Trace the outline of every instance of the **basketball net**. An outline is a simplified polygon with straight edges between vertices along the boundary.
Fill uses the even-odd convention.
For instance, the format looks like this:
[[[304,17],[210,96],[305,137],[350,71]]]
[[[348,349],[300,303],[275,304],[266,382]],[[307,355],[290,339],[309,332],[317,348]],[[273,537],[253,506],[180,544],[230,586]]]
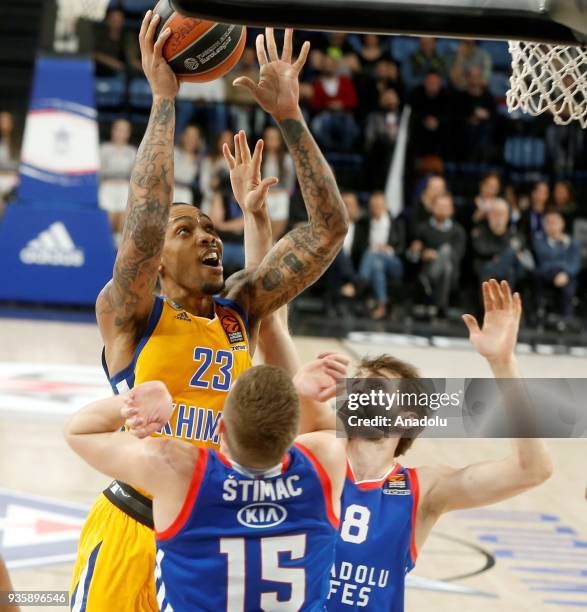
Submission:
[[[554,45],[545,43],[510,41],[509,48],[512,58],[512,75],[510,79],[510,89],[507,94],[507,105],[510,112],[519,109],[526,113],[536,116],[545,113],[550,113],[558,125],[565,125],[575,120],[579,121],[583,128],[587,128],[587,47]]]
[[[57,5],[57,16],[55,28],[55,50],[61,52],[77,52],[78,43],[75,31],[78,19],[83,18],[93,21],[102,21],[105,17],[110,0],[58,0]]]

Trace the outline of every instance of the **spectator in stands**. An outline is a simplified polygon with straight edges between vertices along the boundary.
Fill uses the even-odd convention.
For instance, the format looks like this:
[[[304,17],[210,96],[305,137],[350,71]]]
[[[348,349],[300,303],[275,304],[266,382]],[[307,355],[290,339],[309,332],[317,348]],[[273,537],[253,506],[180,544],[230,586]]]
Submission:
[[[523,212],[520,206],[520,201],[516,187],[513,184],[509,183],[505,185],[503,190],[504,198],[509,205],[510,213],[510,225],[516,229],[519,233],[521,232],[520,223]]]
[[[119,242],[123,227],[128,195],[128,187],[138,148],[130,144],[131,130],[131,123],[125,119],[118,119],[111,125],[111,137],[109,142],[102,143],[100,147],[100,174],[99,203],[100,207],[108,212],[109,217],[116,245]]]
[[[555,183],[553,191],[553,206],[563,217],[565,221],[565,227],[571,232],[573,227],[574,221],[577,214],[577,207],[575,199],[573,187],[570,181],[566,180],[560,180]]]
[[[202,211],[207,214],[211,207],[216,191],[228,189],[230,185],[230,176],[229,169],[223,154],[223,146],[226,142],[232,151],[234,150],[234,134],[229,130],[223,130],[217,137],[214,148],[208,153],[202,162],[200,173],[200,191],[202,195]]]
[[[392,59],[381,59],[376,63],[372,73],[366,72],[362,72],[356,76],[355,80],[359,104],[357,113],[359,118],[362,120],[373,110],[377,108],[382,93],[389,89],[395,90],[399,97],[402,99],[404,88],[397,64]]]
[[[519,229],[523,234],[529,245],[534,245],[535,239],[539,236],[543,235],[544,230],[543,223],[543,216],[550,203],[550,189],[547,181],[537,181],[534,185],[530,194],[530,200],[529,207],[523,212],[519,222]]]
[[[450,102],[443,85],[442,77],[438,72],[430,71],[423,78],[423,83],[414,90],[411,100],[412,114],[412,140],[416,156],[433,155],[441,156],[446,148],[445,146],[450,117]]]
[[[377,63],[382,60],[391,60],[388,46],[384,45],[380,36],[373,34],[365,34],[362,41],[362,45],[359,51],[358,58],[363,71],[369,74],[373,74]]]
[[[323,71],[325,60],[328,57],[340,61],[339,69],[341,73],[349,75],[353,72],[359,72],[361,69],[361,65],[356,54],[355,49],[351,43],[348,34],[339,32],[332,32],[328,34],[324,33],[312,44],[312,50],[310,54],[310,67],[314,72],[319,73]]]
[[[0,111],[0,171],[15,171],[18,167],[20,154],[19,149],[19,144],[16,133],[13,113],[6,111]]]
[[[427,178],[425,187],[420,196],[415,206],[411,221],[414,229],[419,225],[428,221],[432,215],[432,207],[435,199],[440,195],[447,193],[447,187],[445,179],[441,176],[436,174],[432,174]]]
[[[20,158],[19,143],[15,128],[14,117],[12,113],[5,111],[0,111],[0,216],[5,204],[14,197],[14,191],[17,185],[19,177],[18,172],[18,166]]]
[[[324,59],[320,76],[313,82],[314,92],[314,97],[311,101],[312,109],[318,112],[327,111],[353,111],[357,104],[356,92],[352,80],[341,74],[341,61],[327,55]]]
[[[349,214],[349,228],[342,249],[337,256],[325,275],[324,307],[327,314],[332,315],[339,313],[341,309],[337,307],[341,296],[347,298],[354,298],[356,294],[357,273],[363,253],[359,250],[365,245],[358,244],[356,230],[356,226],[363,214],[357,197],[354,192],[345,192],[341,194]]]
[[[496,110],[496,104],[495,100],[489,91],[482,71],[478,66],[472,65],[466,71],[466,88],[456,98],[454,106],[455,118],[462,126],[463,136],[461,143],[464,148],[461,152],[470,160],[471,158],[484,159],[493,142],[493,127]]]
[[[400,116],[400,100],[395,90],[390,89],[383,92],[380,99],[379,109],[372,112],[367,118],[365,129],[365,166],[368,190],[379,190],[384,189],[392,158],[399,130]]]
[[[438,74],[442,80],[445,74],[445,60],[438,54],[436,46],[436,39],[432,37],[421,37],[419,40],[419,49],[410,55],[406,67],[407,80],[411,89],[422,84],[426,76],[431,73]]]
[[[471,221],[473,225],[486,221],[488,213],[501,191],[501,176],[496,172],[489,172],[482,177],[479,186],[479,193],[474,200],[474,210]],[[508,214],[508,222],[509,220],[509,212]]]
[[[568,175],[575,172],[585,154],[587,140],[585,137],[585,131],[577,121],[571,121],[566,125],[557,125],[550,123],[547,125],[544,139],[546,147],[546,153],[551,166],[555,174],[564,175]]]
[[[290,199],[293,194],[296,183],[296,176],[294,163],[284,144],[280,130],[272,126],[266,129],[263,135],[264,147],[262,172],[265,177],[269,176],[279,178],[279,183],[269,191],[267,198],[268,209],[271,220],[273,238],[276,242],[285,232],[289,217]]]
[[[205,145],[199,126],[191,125],[184,129],[180,136],[179,146],[175,146],[174,155],[175,189],[174,201],[188,204],[192,204],[200,200],[198,181],[204,157]]]
[[[210,141],[218,134],[227,128],[228,122],[225,102],[226,98],[225,83],[223,79],[214,79],[214,80],[202,83],[183,82],[178,94],[176,104],[176,133],[181,133],[188,124],[193,123],[202,126],[205,138]]]
[[[96,76],[103,77],[122,76],[128,70],[142,75],[142,69],[136,33],[125,30],[125,16],[123,11],[117,8],[113,8],[108,11],[104,22],[96,26],[94,45],[94,57],[96,69]]]
[[[452,195],[445,193],[435,197],[432,204],[432,216],[428,221],[420,224],[416,231],[416,238],[411,244],[408,255],[410,260],[421,263],[420,280],[426,293],[432,301],[441,317],[445,317],[448,309],[451,289],[456,288],[460,275],[461,263],[466,249],[466,234],[462,226],[454,221],[454,207]]]
[[[257,129],[256,110],[258,107],[252,95],[249,90],[243,87],[234,87],[232,84],[237,78],[246,77],[257,83],[259,79],[259,69],[254,48],[247,47],[244,51],[241,60],[235,69],[227,74],[224,78],[224,83],[226,94],[226,101],[229,106],[229,114],[233,130],[235,133],[243,129],[247,134],[257,134],[262,131]],[[264,121],[264,117],[261,113],[261,120]]]
[[[389,299],[387,284],[390,279],[397,282],[403,278],[403,264],[400,258],[403,254],[405,247],[405,229],[401,221],[393,218],[387,208],[384,194],[380,192],[374,192],[369,201],[369,215],[356,223],[353,251],[363,253],[359,270],[359,276],[362,283],[372,288],[376,298],[376,304],[370,315],[375,320],[379,320],[387,316]]]
[[[460,42],[456,52],[447,61],[449,75],[452,86],[458,90],[465,90],[468,86],[468,74],[471,68],[476,68],[480,73],[480,77],[484,83],[488,83],[491,75],[492,65],[491,57],[487,51],[479,47],[474,40],[468,39]]]
[[[353,81],[348,77],[340,74],[341,61],[326,55],[322,64],[322,71],[320,77],[313,82],[313,96],[310,101],[310,107],[317,114],[312,122],[313,131],[325,149],[330,151],[337,150],[347,151],[351,149],[358,134],[358,130],[352,114],[357,106],[357,95]]]
[[[241,208],[236,201],[229,186],[225,187],[214,192],[210,213],[210,217],[223,243],[223,265],[226,278],[232,274],[243,269],[245,265],[244,242],[244,219]]]
[[[560,295],[562,315],[568,320],[574,317],[574,302],[577,286],[577,279],[581,266],[581,253],[578,243],[565,233],[565,224],[563,216],[556,210],[551,209],[544,214],[544,234],[536,239],[534,244],[537,260],[536,276],[537,280],[537,290],[541,306],[544,307],[544,294],[547,287],[554,288]]]
[[[523,267],[518,257],[527,265],[528,259],[531,255],[523,249],[523,239],[511,228],[509,223],[510,219],[509,206],[503,199],[495,198],[488,204],[485,216],[487,223],[477,224],[471,232],[472,244],[474,255],[474,268],[478,278],[478,284],[493,278],[500,280],[507,280],[511,287],[515,287],[518,278]]]

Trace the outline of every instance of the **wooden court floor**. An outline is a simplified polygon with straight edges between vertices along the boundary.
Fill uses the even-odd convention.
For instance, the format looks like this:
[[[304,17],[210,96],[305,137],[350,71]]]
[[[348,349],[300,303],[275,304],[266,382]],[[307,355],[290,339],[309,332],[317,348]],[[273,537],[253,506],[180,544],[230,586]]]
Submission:
[[[101,345],[95,325],[1,319],[0,324],[0,549],[8,557],[15,588],[25,590],[68,589],[72,566],[71,553],[85,510],[109,481],[84,465],[66,446],[60,433],[64,415],[86,396],[108,394],[108,389],[98,369]],[[449,514],[441,520],[424,547],[409,581],[407,611],[469,612],[501,611],[576,610],[587,608],[587,508],[584,491],[587,481],[587,446],[584,440],[548,441],[555,463],[554,475],[546,484],[514,499],[483,510]],[[429,348],[392,347],[376,343],[299,338],[295,339],[304,360],[326,349],[341,350],[355,358],[367,353],[388,352],[415,363],[426,377],[481,377],[489,374],[482,360],[469,351]],[[500,456],[508,451],[507,441],[419,440],[402,462],[414,466],[435,461],[458,466]],[[576,357],[520,355],[523,372],[528,377],[585,377],[587,360]]]

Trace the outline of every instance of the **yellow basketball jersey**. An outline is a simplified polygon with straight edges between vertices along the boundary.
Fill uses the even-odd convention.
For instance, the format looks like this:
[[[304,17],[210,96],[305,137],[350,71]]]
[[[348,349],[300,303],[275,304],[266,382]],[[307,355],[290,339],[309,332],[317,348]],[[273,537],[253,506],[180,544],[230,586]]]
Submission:
[[[166,384],[173,398],[174,410],[171,420],[158,435],[181,439],[205,447],[219,447],[218,425],[227,394],[237,377],[252,365],[249,334],[246,316],[237,303],[221,298],[215,298],[215,316],[211,319],[195,316],[180,308],[164,298],[157,297],[145,332],[137,347],[131,364],[116,376],[110,378],[104,359],[103,364],[115,393],[121,393],[145,381],[160,380]]]

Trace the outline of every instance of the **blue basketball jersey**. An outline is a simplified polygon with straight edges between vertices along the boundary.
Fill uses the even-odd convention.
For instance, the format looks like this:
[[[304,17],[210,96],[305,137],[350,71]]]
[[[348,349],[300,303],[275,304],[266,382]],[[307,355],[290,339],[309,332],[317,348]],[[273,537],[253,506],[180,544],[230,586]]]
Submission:
[[[414,540],[414,529],[419,491],[417,474],[415,470],[396,465],[384,478],[376,481],[356,482],[349,463],[342,499],[341,526],[331,573],[327,610],[332,611],[369,610],[396,612],[404,612],[405,574],[414,567],[417,555]]]
[[[279,466],[260,475],[255,475],[213,450],[201,449],[185,502],[175,522],[166,530],[157,534],[156,578],[157,596],[162,612],[282,610],[324,610],[328,591],[329,572],[333,562],[339,523],[333,512],[330,480],[326,472],[310,451],[295,443]]]

